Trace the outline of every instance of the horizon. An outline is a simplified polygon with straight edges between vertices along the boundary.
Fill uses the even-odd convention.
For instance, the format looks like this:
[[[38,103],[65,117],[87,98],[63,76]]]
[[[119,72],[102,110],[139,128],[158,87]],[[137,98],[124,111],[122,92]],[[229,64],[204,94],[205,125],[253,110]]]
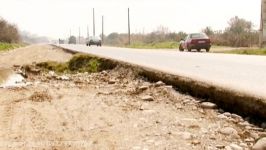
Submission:
[[[101,0],[97,1],[87,0],[59,0],[55,1],[49,0],[26,0],[22,1],[18,0],[10,0],[8,1],[0,0],[1,4],[0,9],[0,16],[10,22],[17,25],[20,31],[25,31],[42,36],[56,39],[69,37],[71,29],[72,35],[77,36],[79,28],[81,29],[81,36],[86,37],[87,33],[87,25],[90,29],[90,35],[92,32],[92,9],[95,8],[96,24],[96,35],[101,34],[101,16],[103,15],[105,19],[105,36],[113,32],[122,33],[127,33],[127,9],[130,8],[131,29],[132,33],[148,33],[154,31],[160,26],[166,27],[172,32],[177,32],[182,31],[187,33],[198,32],[209,25],[214,30],[224,30],[228,25],[230,18],[237,16],[253,23],[256,30],[260,28],[260,0],[246,1],[236,0],[232,1],[226,0],[222,1],[204,0],[200,1],[192,0],[181,0],[177,1],[173,0],[158,0],[154,1],[150,0],[137,0],[133,1],[127,0]]]

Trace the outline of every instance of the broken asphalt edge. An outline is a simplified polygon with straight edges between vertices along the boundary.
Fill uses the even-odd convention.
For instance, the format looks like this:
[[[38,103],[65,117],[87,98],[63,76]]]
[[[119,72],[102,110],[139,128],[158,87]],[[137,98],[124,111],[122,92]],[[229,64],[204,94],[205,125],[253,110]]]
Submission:
[[[216,85],[200,81],[187,77],[169,73],[151,68],[146,67],[110,58],[87,53],[83,53],[96,57],[100,59],[106,60],[112,63],[112,64],[116,64],[126,68],[130,68],[137,71],[139,75],[147,78],[148,80],[156,82],[157,81],[162,81],[168,85],[172,85],[179,91],[190,95],[199,98],[215,103],[221,108],[227,111],[231,112],[236,113],[245,117],[251,117],[257,121],[262,122],[266,120],[266,99],[264,98],[253,95],[250,94],[229,89]],[[63,51],[73,54],[80,53],[82,52],[77,52],[73,50],[64,48],[57,45],[51,45],[59,48],[65,50]]]

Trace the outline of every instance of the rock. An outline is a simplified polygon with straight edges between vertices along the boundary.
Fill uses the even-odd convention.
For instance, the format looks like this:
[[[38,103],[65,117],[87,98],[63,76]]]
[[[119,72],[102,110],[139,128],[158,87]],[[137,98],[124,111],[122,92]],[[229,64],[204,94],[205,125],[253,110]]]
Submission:
[[[262,128],[257,127],[253,127],[253,128],[250,129],[252,130],[262,132],[265,130]]]
[[[143,96],[141,99],[144,101],[154,101],[154,98],[153,97],[148,95],[149,96]]]
[[[176,109],[183,109],[183,108],[181,104],[177,104],[175,105]]]
[[[244,140],[245,142],[250,143],[254,142],[255,140],[252,138],[248,138]]]
[[[143,91],[148,89],[150,87],[146,86],[142,86],[138,88]]]
[[[159,81],[155,83],[156,88],[157,87],[165,85],[166,84],[161,81]]]
[[[223,145],[216,145],[216,148],[219,149],[224,149],[226,147]]]
[[[193,135],[191,133],[187,132],[183,132],[182,131],[181,136],[184,140],[192,140],[193,139]]]
[[[149,110],[150,108],[149,104],[147,103],[145,103],[140,106],[140,110]]]
[[[237,123],[241,126],[246,127],[246,126],[250,126],[250,124],[246,121],[242,122]]]
[[[238,135],[238,133],[235,129],[230,127],[227,127],[222,129],[221,128],[220,133],[221,133],[225,135]]]
[[[62,76],[57,77],[58,81],[59,80],[69,81],[70,79],[68,76],[64,75]]]
[[[231,117],[231,113],[227,112],[226,112],[222,114],[226,115],[224,116]]]
[[[14,64],[13,67],[16,68],[20,68],[21,66],[17,64]]]
[[[193,140],[191,143],[194,145],[199,145],[201,142],[198,140]]]
[[[244,148],[248,148],[248,145],[245,143],[240,143],[240,146]]]
[[[25,65],[27,66],[23,66],[21,69],[23,70],[24,69],[26,73],[34,74],[38,74],[42,71],[39,69],[38,69],[33,65]]]
[[[228,117],[223,114],[221,114],[217,116],[219,117],[217,118],[222,119],[228,119]]]
[[[109,79],[108,84],[115,84],[117,82],[114,80],[110,80]]]
[[[231,117],[235,119],[243,120],[242,117],[236,114],[231,114]]]
[[[223,112],[224,114],[224,110],[222,109],[218,109],[218,112],[222,114]]]
[[[101,74],[106,75],[108,74],[107,71],[102,71]],[[87,73],[88,75],[88,72]]]
[[[49,71],[48,74],[53,77],[56,76],[55,72],[53,71]]]
[[[168,89],[172,90],[173,88],[173,86],[169,85],[165,86],[166,89]]]
[[[263,122],[261,125],[262,128],[266,129],[266,122]]]
[[[201,102],[201,107],[207,109],[214,109],[218,106],[216,104],[209,102],[203,102],[202,104]]]
[[[233,149],[229,146],[227,146],[223,149],[227,150],[231,150]]]
[[[250,135],[253,139],[257,139],[260,137],[257,133],[251,132]],[[254,141],[255,140],[253,140],[253,141]]]
[[[236,144],[232,143],[233,144],[230,144],[231,149],[234,150],[242,150],[244,149]]]
[[[264,138],[262,138],[259,140],[257,142],[253,147],[252,150],[266,150],[266,137]]]

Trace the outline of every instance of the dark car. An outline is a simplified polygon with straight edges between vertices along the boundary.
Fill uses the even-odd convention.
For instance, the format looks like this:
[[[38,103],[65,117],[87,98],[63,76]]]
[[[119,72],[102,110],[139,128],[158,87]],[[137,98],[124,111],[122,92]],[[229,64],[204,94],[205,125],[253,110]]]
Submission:
[[[184,39],[186,40],[181,40],[180,43],[179,49],[180,51],[184,51],[186,49],[189,51],[193,50],[191,49],[195,49],[199,52],[202,50],[200,49],[205,49],[207,53],[208,51],[209,53],[211,46],[211,42],[209,37],[204,33],[192,33],[194,34],[190,34]]]
[[[102,41],[100,37],[94,36],[90,36],[92,37],[89,37],[88,41],[86,43],[87,46],[95,45],[100,46],[102,46]]]

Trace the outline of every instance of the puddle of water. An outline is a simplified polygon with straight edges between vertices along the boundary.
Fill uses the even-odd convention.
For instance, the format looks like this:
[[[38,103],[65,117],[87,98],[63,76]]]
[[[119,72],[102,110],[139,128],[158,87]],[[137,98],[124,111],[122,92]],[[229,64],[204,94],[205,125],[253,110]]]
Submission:
[[[0,88],[18,87],[25,86],[26,86],[26,83],[22,81],[24,81],[23,75],[22,77],[20,74],[16,74],[10,69],[0,69]]]
[[[14,74],[12,70],[11,69],[1,68],[0,69],[0,84],[1,84],[5,81],[6,81],[8,77],[12,74]]]

